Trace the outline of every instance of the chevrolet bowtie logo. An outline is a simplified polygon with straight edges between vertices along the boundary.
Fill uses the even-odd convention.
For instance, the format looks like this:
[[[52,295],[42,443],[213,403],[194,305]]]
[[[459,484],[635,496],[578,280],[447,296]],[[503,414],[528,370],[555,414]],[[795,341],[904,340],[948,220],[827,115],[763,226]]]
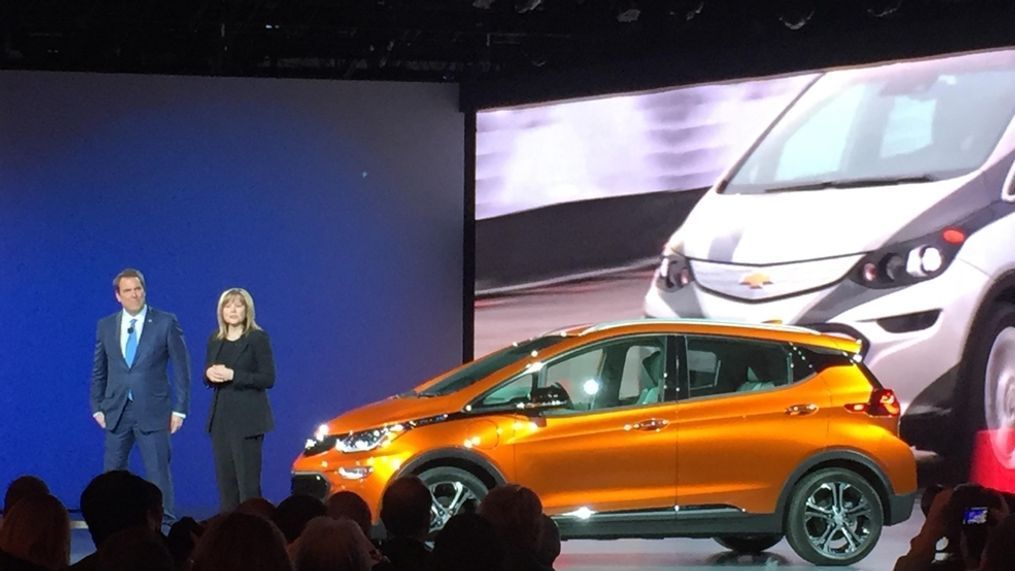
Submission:
[[[773,283],[767,274],[760,272],[753,272],[742,277],[739,283],[742,285],[746,285],[753,289],[760,289],[767,285],[769,285]]]

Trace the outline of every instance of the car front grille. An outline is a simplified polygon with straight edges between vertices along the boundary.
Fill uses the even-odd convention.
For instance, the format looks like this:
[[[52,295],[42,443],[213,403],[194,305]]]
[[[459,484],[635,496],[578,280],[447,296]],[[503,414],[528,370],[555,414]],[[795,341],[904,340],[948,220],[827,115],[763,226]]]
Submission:
[[[325,478],[318,474],[294,474],[291,481],[291,492],[294,494],[304,494],[324,500],[329,496],[331,486]]]
[[[817,289],[841,280],[860,259],[860,254],[834,258],[763,266],[726,263],[698,260],[691,260],[691,268],[695,279],[701,287],[729,297],[751,301],[760,301],[782,297]]]

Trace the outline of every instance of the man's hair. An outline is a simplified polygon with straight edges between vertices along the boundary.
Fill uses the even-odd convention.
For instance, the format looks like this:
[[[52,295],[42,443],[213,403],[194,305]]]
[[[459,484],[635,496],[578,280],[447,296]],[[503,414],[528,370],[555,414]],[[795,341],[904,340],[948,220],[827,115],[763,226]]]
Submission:
[[[357,524],[348,518],[335,519],[325,516],[312,519],[307,525],[292,555],[292,560],[295,568],[300,571],[355,571],[372,568],[373,564],[370,553],[372,546]]]
[[[425,533],[429,530],[432,502],[432,494],[423,482],[416,476],[404,476],[393,481],[384,492],[381,504],[380,517],[389,535],[398,536],[413,536],[421,533]]]
[[[260,516],[270,520],[272,519],[276,510],[276,506],[268,500],[262,497],[252,497],[240,503],[234,510],[239,513],[243,513]]]
[[[21,559],[45,569],[61,569],[68,565],[70,552],[70,524],[67,510],[58,499],[49,494],[27,496],[19,501],[5,517],[4,525],[0,529],[0,551]]]
[[[141,569],[148,571],[174,571],[174,561],[164,539],[159,534],[152,530],[144,527],[134,527],[119,531],[109,536],[98,551],[98,557],[99,567],[104,571],[130,571]]]
[[[146,284],[144,276],[139,270],[131,268],[125,268],[116,275],[113,280],[114,292],[119,292],[120,280],[127,278],[137,278],[140,282],[141,287],[146,290]]]
[[[351,519],[359,526],[365,535],[369,538],[372,524],[372,515],[368,504],[355,492],[344,490],[334,493],[326,502],[328,516],[337,519],[344,517]]]
[[[172,525],[166,538],[166,543],[175,565],[181,569],[185,569],[195,547],[197,541],[204,532],[205,527],[189,516],[185,516],[178,520]]]
[[[485,518],[475,513],[459,513],[448,520],[444,527],[437,533],[430,559],[432,569],[439,571],[473,571],[479,569],[486,571],[501,571],[504,567],[505,547],[492,524]]]
[[[231,512],[213,519],[192,552],[193,571],[289,571],[293,569],[286,550],[286,541],[279,529],[269,521],[259,516],[235,512]]]
[[[561,550],[561,542],[559,528],[552,518],[544,514],[541,518],[540,532],[535,554],[538,561],[544,565],[552,568],[554,562],[560,554]]]
[[[502,539],[510,546],[528,549],[535,549],[538,543],[542,524],[542,505],[538,496],[530,489],[517,484],[504,484],[493,489],[486,495],[480,504],[478,513],[490,521]]]
[[[324,503],[315,497],[303,494],[293,494],[279,503],[272,517],[272,521],[282,533],[289,544],[295,541],[300,535],[308,522],[315,517],[326,515],[326,509]]]
[[[91,481],[81,494],[80,502],[81,510],[96,548],[100,547],[107,537],[118,531],[132,527],[147,525],[149,509],[152,502],[150,490],[143,479],[124,470],[117,470],[100,474]]]
[[[5,494],[3,508],[3,513],[7,514],[17,501],[29,496],[49,494],[49,490],[45,482],[36,476],[29,475],[25,475],[17,478],[10,483]]]

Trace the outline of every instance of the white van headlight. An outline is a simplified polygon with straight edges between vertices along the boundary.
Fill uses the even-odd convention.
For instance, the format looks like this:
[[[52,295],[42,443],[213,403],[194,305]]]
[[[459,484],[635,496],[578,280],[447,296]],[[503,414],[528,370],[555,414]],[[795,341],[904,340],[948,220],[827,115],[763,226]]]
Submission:
[[[690,284],[693,280],[693,278],[688,261],[685,257],[679,254],[664,254],[656,273],[656,282],[659,287],[666,290],[678,290]]]
[[[873,288],[885,288],[903,286],[934,278],[942,273],[955,258],[966,236],[964,231],[956,227],[949,227],[943,230],[927,236],[882,248],[863,257],[859,263],[854,274],[854,280],[863,285]]]

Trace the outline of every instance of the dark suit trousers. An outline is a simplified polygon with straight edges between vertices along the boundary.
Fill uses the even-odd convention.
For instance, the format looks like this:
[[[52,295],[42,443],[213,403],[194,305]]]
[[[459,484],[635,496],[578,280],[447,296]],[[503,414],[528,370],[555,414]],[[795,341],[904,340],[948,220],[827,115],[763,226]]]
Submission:
[[[222,512],[230,511],[247,499],[261,497],[261,475],[263,435],[244,437],[229,433],[226,427],[220,427],[213,423],[211,434],[217,481],[220,495],[220,508]]]
[[[127,470],[130,451],[136,441],[144,465],[147,479],[161,490],[163,498],[164,522],[171,524],[175,519],[173,515],[174,494],[170,468],[171,453],[169,428],[150,432],[139,430],[136,414],[137,409],[129,400],[121,418],[115,427],[107,427],[105,435],[104,471],[119,470]]]

